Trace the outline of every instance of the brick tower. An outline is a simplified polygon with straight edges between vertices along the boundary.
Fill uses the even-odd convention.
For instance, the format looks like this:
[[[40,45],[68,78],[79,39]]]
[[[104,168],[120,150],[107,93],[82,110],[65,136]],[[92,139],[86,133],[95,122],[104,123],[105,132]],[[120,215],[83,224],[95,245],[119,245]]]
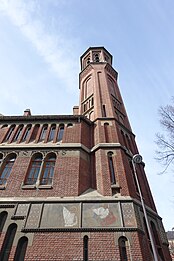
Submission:
[[[1,197],[0,204],[0,260],[55,260],[70,261],[74,260],[93,261],[153,261],[153,250],[143,209],[136,178],[137,174],[157,256],[157,260],[171,261],[168,249],[168,244],[161,219],[157,213],[144,170],[144,163],[136,164],[136,174],[131,160],[134,155],[139,153],[135,141],[135,136],[132,132],[117,83],[117,73],[112,67],[112,55],[103,47],[91,47],[81,56],[81,70],[79,79],[80,97],[79,106],[73,107],[73,115],[48,115],[32,116],[30,110],[25,111],[23,116],[0,116],[0,193]]]

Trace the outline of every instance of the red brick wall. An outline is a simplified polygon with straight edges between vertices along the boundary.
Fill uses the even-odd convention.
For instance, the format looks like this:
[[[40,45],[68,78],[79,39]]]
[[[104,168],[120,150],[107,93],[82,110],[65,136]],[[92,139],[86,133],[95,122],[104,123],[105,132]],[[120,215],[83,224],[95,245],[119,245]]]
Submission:
[[[25,260],[30,261],[40,261],[44,260],[61,261],[83,260],[83,236],[86,235],[79,232],[51,232],[53,233],[48,232],[46,233],[35,233],[32,244],[32,246],[28,246],[25,258]],[[117,240],[115,236],[114,232],[90,232],[88,242],[88,252],[89,260],[102,261],[120,261],[120,256],[118,244]],[[134,260],[145,261],[151,261],[150,257],[147,253],[142,256],[140,245],[138,233],[134,232],[130,234],[132,238],[130,243],[128,243],[126,249],[127,249],[128,261]],[[14,245],[10,254],[9,261],[12,261],[14,257],[16,248]],[[142,252],[146,252],[145,244],[142,249]],[[130,255],[132,255],[132,260],[130,256]]]

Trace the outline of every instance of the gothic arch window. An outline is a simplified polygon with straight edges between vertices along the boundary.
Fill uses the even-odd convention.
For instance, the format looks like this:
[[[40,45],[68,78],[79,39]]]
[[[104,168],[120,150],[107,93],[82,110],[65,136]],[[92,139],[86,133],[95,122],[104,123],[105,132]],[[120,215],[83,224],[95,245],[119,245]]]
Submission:
[[[54,124],[52,124],[51,127],[49,135],[48,141],[53,141],[55,134],[56,129],[56,125]]]
[[[43,167],[42,172],[40,183],[40,185],[51,185],[52,183],[54,172],[55,165],[56,159],[56,155],[53,153],[50,154],[45,158]]]
[[[18,128],[14,138],[13,137],[13,142],[17,141],[21,138],[22,132],[24,126],[22,125],[21,124]]]
[[[128,144],[129,150],[133,149],[131,147],[131,143],[130,138],[126,133],[125,137],[126,135],[126,139]]]
[[[6,135],[4,140],[5,142],[9,140],[11,137],[14,131],[15,127],[15,125],[11,125]]]
[[[83,239],[83,259],[84,261],[88,261],[88,237],[86,234]]]
[[[48,128],[48,127],[47,123],[46,125],[43,125],[42,130],[40,136],[39,141],[44,141],[45,139]]]
[[[100,61],[99,58],[99,54],[97,52],[97,55],[96,53],[94,57],[95,61],[95,62],[99,62]]]
[[[107,156],[108,156],[109,169],[110,175],[111,184],[116,184],[115,172],[114,168],[113,159],[113,152],[108,152]]]
[[[87,60],[87,66],[90,62],[90,57],[88,57]]]
[[[31,129],[32,125],[30,124],[31,125],[27,125],[25,132],[23,136],[22,141],[26,141],[28,138],[31,132]]]
[[[0,165],[1,165],[3,158],[3,154],[1,152],[0,154]]]
[[[30,141],[34,141],[36,139],[40,126],[40,124],[36,124],[34,127],[32,132]]]
[[[5,224],[8,214],[6,211],[4,211],[0,213],[0,234],[3,230],[3,228]]]
[[[92,122],[94,119],[94,111],[91,111],[89,114],[89,118]]]
[[[139,191],[136,179],[134,171],[132,162],[130,160],[129,163],[132,175],[135,187],[137,193],[139,193]]]
[[[16,158],[16,154],[12,153],[13,154],[8,155],[4,161],[3,162],[1,166],[0,173],[0,185],[5,185],[7,182],[7,180],[9,177],[13,166]]]
[[[105,139],[106,143],[110,142],[109,141],[109,123],[104,123],[104,127]]]
[[[120,237],[118,241],[119,247],[120,257],[120,261],[128,261],[128,259],[126,245],[127,238],[123,236],[121,237]]]
[[[72,123],[68,123],[67,126],[68,128],[73,127],[73,124]]]
[[[1,129],[6,128],[9,126],[6,124],[2,126]]]
[[[24,236],[22,237],[18,240],[18,242],[14,258],[14,261],[24,261],[27,248],[28,242],[28,238]]]
[[[9,226],[6,233],[3,244],[1,249],[0,258],[1,261],[7,261],[9,257],[13,243],[14,239],[17,229],[17,225],[14,223],[10,225]]]
[[[62,141],[64,132],[64,124],[60,124],[59,128],[58,133],[57,141],[59,142]]]
[[[121,133],[123,141],[123,144],[126,148],[127,146],[125,135],[123,131],[121,129]]]
[[[158,233],[156,229],[156,227],[153,221],[150,222],[151,226],[153,235],[156,245],[160,246],[160,243]]]
[[[41,153],[36,153],[38,154],[35,154],[32,158],[29,169],[27,173],[27,175],[24,182],[25,185],[32,185],[36,184],[36,182],[38,178],[41,168],[42,162],[43,157]]]
[[[94,98],[92,96],[91,101],[91,106],[95,105],[94,104]]]

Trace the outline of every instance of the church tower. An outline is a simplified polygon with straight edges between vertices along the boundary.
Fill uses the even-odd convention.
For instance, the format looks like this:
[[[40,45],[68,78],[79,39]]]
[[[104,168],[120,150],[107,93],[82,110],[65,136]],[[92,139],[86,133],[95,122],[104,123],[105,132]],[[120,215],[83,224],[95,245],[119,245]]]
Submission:
[[[90,47],[81,57],[81,71],[79,77],[79,85],[80,93],[79,106],[73,107],[73,115],[32,115],[29,109],[25,110],[23,116],[6,116],[0,115],[0,248],[0,260],[4,261],[9,260],[25,260],[30,261],[37,260],[70,261],[74,260],[89,261],[171,261],[168,249],[168,244],[162,221],[157,212],[144,170],[144,163],[140,160],[137,164],[133,160],[135,155],[139,154],[135,140],[135,136],[132,131],[120,92],[117,81],[118,74],[112,66],[112,55],[103,47]]]

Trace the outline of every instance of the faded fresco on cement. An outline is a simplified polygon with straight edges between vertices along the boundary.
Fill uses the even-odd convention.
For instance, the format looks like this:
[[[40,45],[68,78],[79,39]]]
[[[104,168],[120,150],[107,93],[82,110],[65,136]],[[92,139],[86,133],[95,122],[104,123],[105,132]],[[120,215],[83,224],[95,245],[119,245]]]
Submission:
[[[121,221],[119,209],[117,203],[84,203],[83,206],[83,212],[82,223],[82,227],[121,227]]]
[[[80,207],[79,204],[58,204],[54,203],[56,204],[44,204],[44,206],[41,222],[40,228],[78,228],[79,226]]]

